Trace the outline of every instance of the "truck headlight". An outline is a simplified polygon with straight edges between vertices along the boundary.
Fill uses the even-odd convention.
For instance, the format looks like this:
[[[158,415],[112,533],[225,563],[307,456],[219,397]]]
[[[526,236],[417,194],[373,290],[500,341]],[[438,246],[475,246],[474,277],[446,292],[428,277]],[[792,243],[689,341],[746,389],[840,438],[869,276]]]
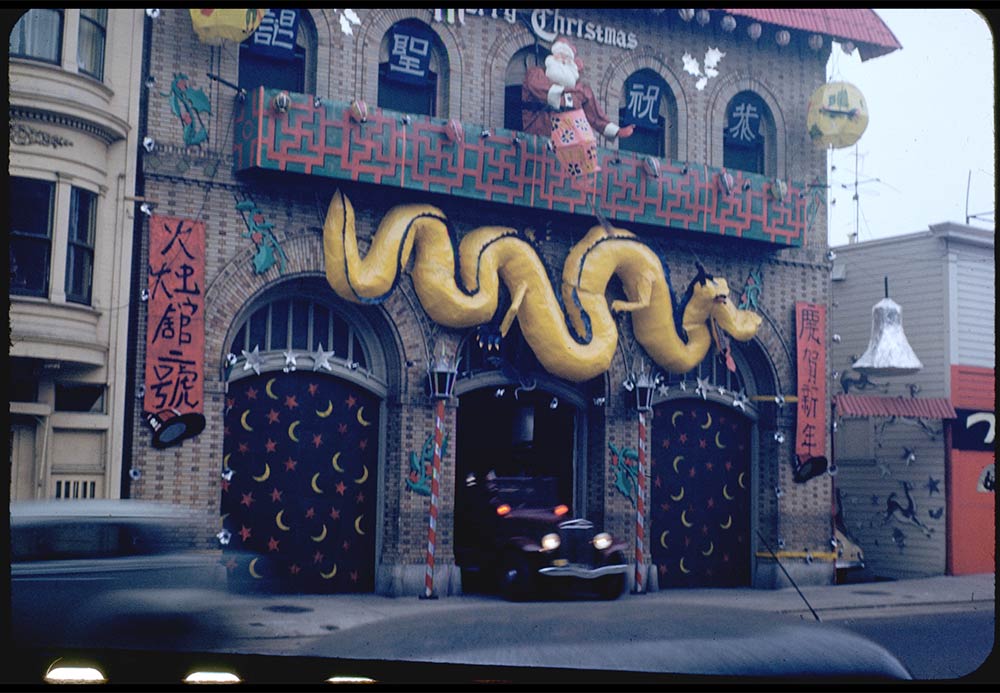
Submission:
[[[552,551],[558,548],[561,542],[559,535],[555,533],[549,533],[542,537],[541,541],[542,551]]]
[[[611,535],[605,532],[603,532],[594,536],[592,543],[597,550],[604,550],[608,548],[612,545],[612,539]]]

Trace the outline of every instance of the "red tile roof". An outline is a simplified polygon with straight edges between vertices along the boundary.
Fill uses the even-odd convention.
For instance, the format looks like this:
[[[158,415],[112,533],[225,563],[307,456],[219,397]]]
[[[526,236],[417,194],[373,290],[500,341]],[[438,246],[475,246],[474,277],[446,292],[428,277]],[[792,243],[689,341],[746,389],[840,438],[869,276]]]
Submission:
[[[883,396],[847,395],[838,395],[833,398],[837,413],[848,417],[889,416],[913,418],[952,419],[958,417],[949,399],[945,398],[885,397]]]
[[[793,9],[777,8],[757,9],[739,8],[723,10],[737,17],[747,17],[760,22],[798,30],[821,34],[841,41],[850,40],[858,47],[861,59],[866,60],[903,48],[890,29],[873,10],[865,8],[799,8]]]

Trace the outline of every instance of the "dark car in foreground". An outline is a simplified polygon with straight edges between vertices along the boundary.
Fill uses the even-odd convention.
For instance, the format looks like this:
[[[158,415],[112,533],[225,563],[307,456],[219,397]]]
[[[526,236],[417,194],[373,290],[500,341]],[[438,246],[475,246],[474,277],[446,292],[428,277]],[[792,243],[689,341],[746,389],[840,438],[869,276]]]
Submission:
[[[98,500],[17,501],[10,504],[11,594],[11,634],[19,643],[70,646],[159,647],[181,643],[209,642],[221,633],[219,620],[203,616],[206,606],[217,603],[225,585],[225,570],[214,553],[194,550],[191,545],[197,532],[190,511],[176,506],[133,500]]]
[[[462,570],[463,591],[488,591],[496,588],[506,599],[519,600],[542,595],[590,593],[604,599],[615,599],[624,591],[628,567],[625,558],[625,545],[587,520],[570,516],[568,507],[557,497],[556,480],[550,477],[488,477],[481,481],[470,475],[458,501],[463,507],[463,521],[456,529],[456,562]]]

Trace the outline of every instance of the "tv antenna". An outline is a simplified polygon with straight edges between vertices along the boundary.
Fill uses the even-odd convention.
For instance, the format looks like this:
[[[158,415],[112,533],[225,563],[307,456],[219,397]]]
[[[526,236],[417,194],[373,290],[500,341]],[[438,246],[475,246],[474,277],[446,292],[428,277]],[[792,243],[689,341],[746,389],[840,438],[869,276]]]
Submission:
[[[855,225],[854,232],[848,235],[848,244],[858,243],[860,226],[860,197],[859,190],[860,186],[870,183],[876,182],[881,183],[881,179],[876,177],[859,180],[859,154],[858,145],[855,144],[854,178],[853,183],[840,183],[839,186],[843,189],[853,189],[852,199],[855,207]],[[832,170],[836,171],[836,166],[832,166]],[[872,195],[878,195],[874,191]]]
[[[991,210],[987,212],[983,212],[976,214],[969,214],[969,197],[971,185],[971,178],[972,172],[970,168],[968,175],[967,184],[965,212],[965,224],[970,226],[970,220],[974,219],[982,221],[995,222],[995,210]]]

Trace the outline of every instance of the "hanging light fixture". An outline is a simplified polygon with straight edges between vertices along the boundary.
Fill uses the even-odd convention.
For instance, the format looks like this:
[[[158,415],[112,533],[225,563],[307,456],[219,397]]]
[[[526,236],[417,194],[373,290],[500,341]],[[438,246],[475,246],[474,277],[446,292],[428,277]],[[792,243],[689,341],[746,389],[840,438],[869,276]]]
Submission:
[[[811,34],[808,40],[808,44],[811,49],[815,51],[821,50],[824,44],[824,40],[822,35],[816,34]]]
[[[651,402],[656,383],[655,380],[651,374],[644,371],[634,378],[634,392],[636,399],[636,410],[642,412],[647,412],[651,410]]]
[[[734,31],[736,27],[737,23],[735,18],[731,15],[725,15],[721,21],[721,27],[725,32],[730,33]]]
[[[775,35],[775,40],[778,45],[783,47],[788,45],[790,41],[790,33],[786,30],[779,30]]]
[[[447,399],[451,397],[457,375],[457,369],[460,358],[449,359],[442,349],[441,355],[428,366],[428,378],[431,397],[435,399]]]
[[[747,31],[748,35],[753,41],[757,41],[762,34],[762,26],[759,22],[754,22],[747,26]]]
[[[868,347],[862,356],[853,363],[853,368],[865,375],[877,376],[910,375],[922,369],[922,364],[908,343],[902,325],[900,306],[888,297],[888,279],[884,277],[885,297],[872,308],[872,332]]]
[[[710,13],[706,10],[702,9],[697,11],[696,16],[696,20],[700,25],[704,26],[708,24],[710,20]]]
[[[681,19],[686,22],[690,22],[694,18],[696,13],[695,9],[678,9],[678,13]]]

